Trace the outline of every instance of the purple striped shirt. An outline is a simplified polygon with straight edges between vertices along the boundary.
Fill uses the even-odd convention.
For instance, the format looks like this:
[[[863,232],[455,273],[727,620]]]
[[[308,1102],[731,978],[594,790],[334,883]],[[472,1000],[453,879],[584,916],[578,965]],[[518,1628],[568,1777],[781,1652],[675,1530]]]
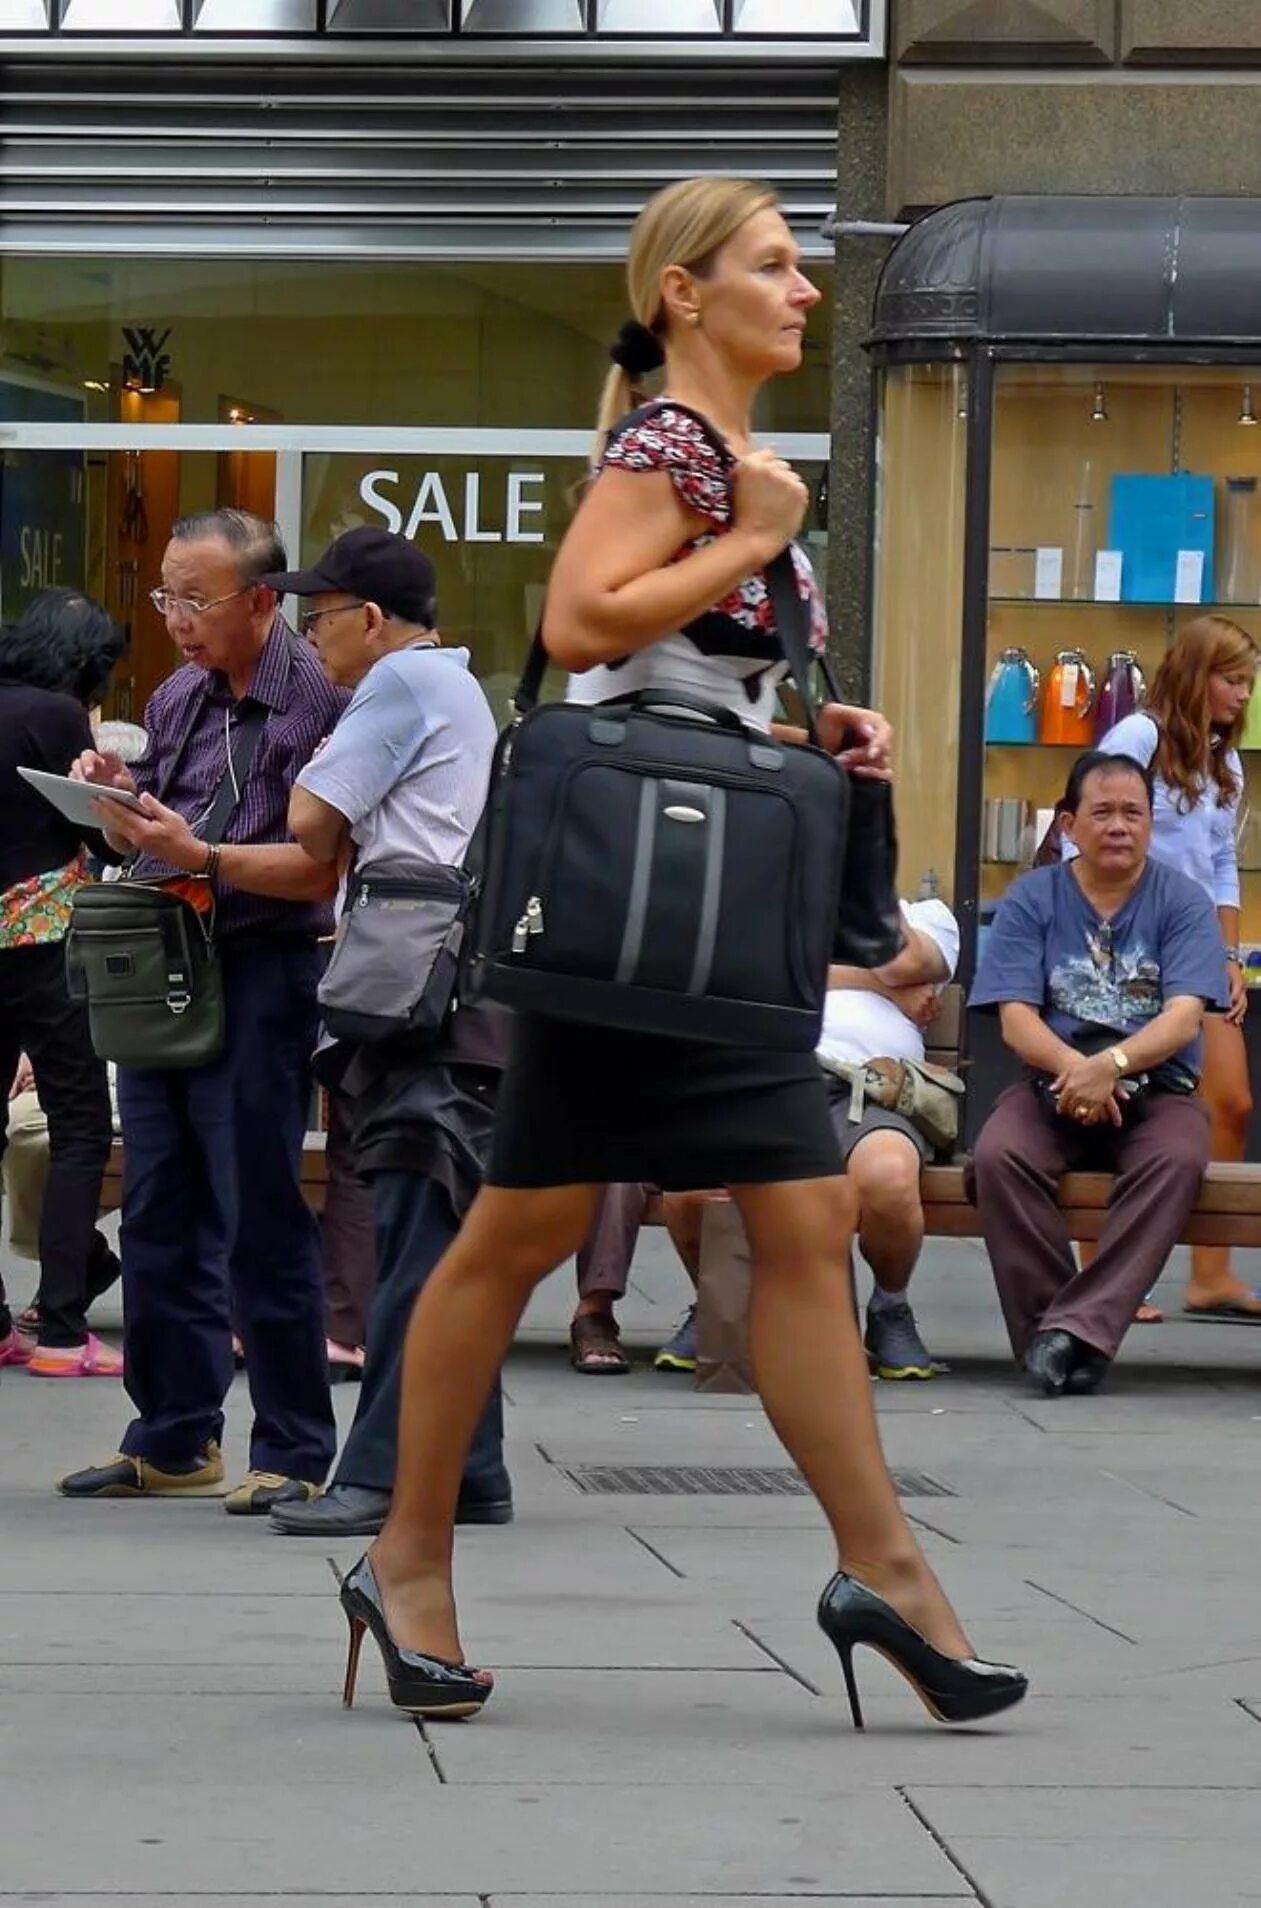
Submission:
[[[269,711],[240,801],[225,832],[224,840],[238,845],[290,842],[286,816],[292,785],[322,739],[333,729],[348,701],[348,693],[330,685],[312,648],[294,634],[279,614],[257,661],[246,699],[264,703]],[[198,830],[226,773],[229,749],[243,703],[233,697],[223,672],[185,664],[164,681],[151,697],[144,715],[149,747],[133,771],[139,790],[154,793]],[[220,883],[216,913],[216,939],[226,939],[243,930],[269,926],[288,933],[323,933],[331,930],[332,918],[329,906],[250,895]],[[155,880],[182,872],[142,854],[129,872],[135,880]]]

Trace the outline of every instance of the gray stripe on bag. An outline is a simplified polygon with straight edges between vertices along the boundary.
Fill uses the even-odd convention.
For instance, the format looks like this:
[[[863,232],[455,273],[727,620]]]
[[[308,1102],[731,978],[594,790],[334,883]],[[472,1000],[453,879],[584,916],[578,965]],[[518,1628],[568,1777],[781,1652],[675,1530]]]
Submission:
[[[707,790],[709,813],[706,846],[705,876],[695,958],[687,989],[688,995],[700,995],[708,988],[712,970],[722,892],[726,814],[726,790],[719,786]]]
[[[654,779],[645,779],[641,786],[641,791],[634,862],[626,923],[615,979],[621,985],[633,980],[641,955],[650,895],[652,866],[660,783]]]

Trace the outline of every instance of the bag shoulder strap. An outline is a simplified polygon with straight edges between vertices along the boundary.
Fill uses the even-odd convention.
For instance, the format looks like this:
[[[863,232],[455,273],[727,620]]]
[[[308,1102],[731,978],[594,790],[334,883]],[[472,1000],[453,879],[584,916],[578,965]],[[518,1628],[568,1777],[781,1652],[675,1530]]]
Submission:
[[[232,738],[227,765],[200,830],[201,838],[209,844],[220,844],[243,795],[269,713],[267,704],[247,699],[238,719]]]
[[[207,684],[200,684],[192,697],[190,707],[179,733],[171,759],[154,792],[156,800],[164,803],[192,735],[204,707],[207,693]]]
[[[788,666],[802,703],[811,742],[818,746],[813,703],[809,687],[811,658],[806,607],[798,589],[795,563],[790,544],[767,564],[765,573],[778,631]],[[678,410],[695,421],[710,442],[729,463],[735,459],[724,437],[704,414],[676,400],[655,399],[627,414],[609,434],[608,444],[661,410]],[[536,707],[548,661],[539,621],[519,684],[509,704],[519,717]]]
[[[813,700],[810,688],[811,654],[808,631],[808,611],[800,593],[791,543],[766,565],[765,574],[777,629],[791,677],[800,697],[810,741],[819,747]]]

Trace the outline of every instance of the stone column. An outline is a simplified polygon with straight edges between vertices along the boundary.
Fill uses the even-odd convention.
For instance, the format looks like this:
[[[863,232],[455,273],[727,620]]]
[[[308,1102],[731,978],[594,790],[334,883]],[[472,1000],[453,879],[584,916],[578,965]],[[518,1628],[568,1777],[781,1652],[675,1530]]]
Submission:
[[[871,506],[874,465],[870,364],[861,344],[869,333],[876,281],[889,244],[879,239],[843,238],[837,240],[831,407],[832,446],[829,479],[828,602],[832,652],[847,693],[864,701],[870,680]],[[843,70],[840,79],[837,184],[838,219],[886,219],[888,76],[884,66],[857,65]]]

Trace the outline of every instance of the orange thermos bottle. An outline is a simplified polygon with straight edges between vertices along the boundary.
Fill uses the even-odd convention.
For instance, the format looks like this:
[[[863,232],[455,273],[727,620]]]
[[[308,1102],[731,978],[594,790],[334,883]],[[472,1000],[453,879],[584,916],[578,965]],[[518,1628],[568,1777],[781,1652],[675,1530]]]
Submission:
[[[1096,688],[1094,675],[1082,651],[1078,649],[1067,649],[1058,652],[1048,678],[1043,705],[1039,740],[1044,744],[1072,745],[1084,749],[1093,746],[1093,725],[1090,719],[1094,707]]]

